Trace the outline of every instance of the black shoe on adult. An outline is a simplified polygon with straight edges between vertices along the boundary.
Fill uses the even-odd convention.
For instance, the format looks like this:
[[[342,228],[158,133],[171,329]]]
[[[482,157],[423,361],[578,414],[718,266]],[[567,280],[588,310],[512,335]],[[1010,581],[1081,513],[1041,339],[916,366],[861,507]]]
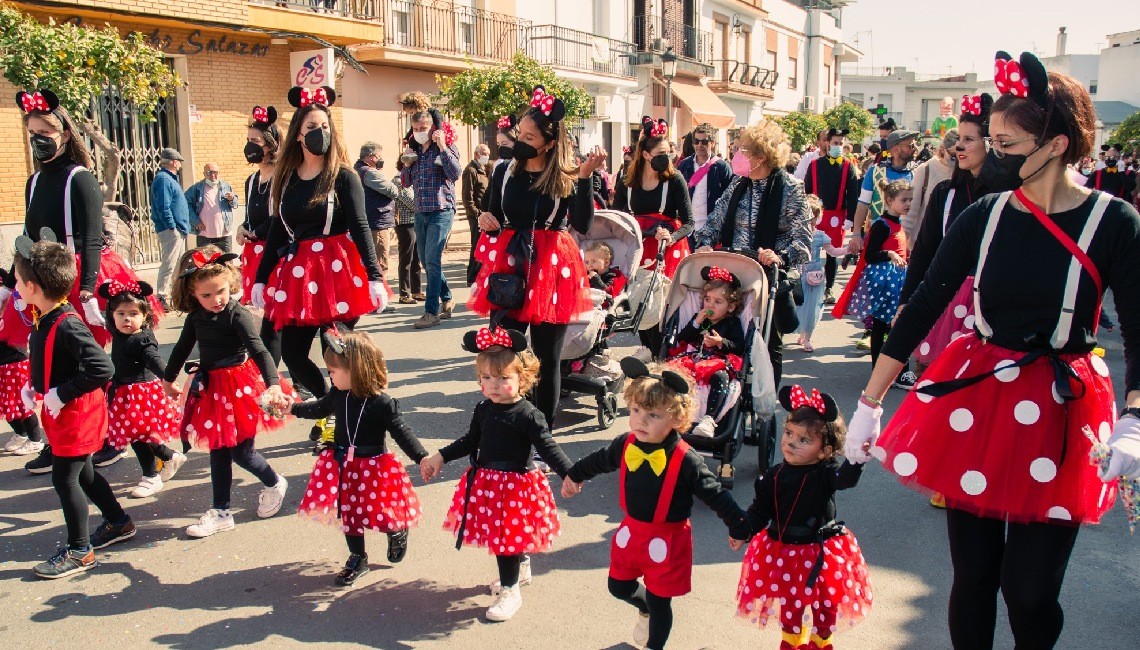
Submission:
[[[398,563],[404,559],[407,551],[409,532],[407,528],[399,531],[388,533],[388,544],[387,557],[390,563]]]
[[[367,555],[351,554],[343,569],[335,576],[335,583],[339,586],[350,586],[359,578],[369,572]]]
[[[126,454],[125,450],[120,450],[113,447],[107,442],[105,442],[103,448],[93,454],[92,461],[95,466],[100,468],[110,466],[122,458]]]
[[[50,445],[45,445],[36,458],[26,463],[25,468],[28,472],[34,475],[46,474],[51,472],[53,464],[53,457]]]

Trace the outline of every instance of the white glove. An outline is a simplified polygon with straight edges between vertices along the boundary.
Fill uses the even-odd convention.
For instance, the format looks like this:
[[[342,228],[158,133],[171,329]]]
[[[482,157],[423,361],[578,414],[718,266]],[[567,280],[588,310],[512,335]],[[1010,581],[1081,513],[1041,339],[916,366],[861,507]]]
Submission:
[[[250,299],[253,306],[258,309],[265,309],[265,293],[266,285],[262,283],[257,283],[252,286]]]
[[[106,326],[106,321],[104,315],[99,308],[97,300],[94,296],[82,303],[83,312],[87,323],[104,327]]]
[[[1107,443],[1111,450],[1111,457],[1107,468],[1100,470],[1099,475],[1102,480],[1107,481],[1120,477],[1128,479],[1140,479],[1140,419],[1128,415],[1118,420]]]
[[[58,388],[52,388],[44,397],[44,406],[52,417],[57,417],[62,409],[64,404],[58,395]]]
[[[4,305],[12,294],[11,290],[4,286],[0,285],[0,306]]]
[[[874,444],[880,433],[880,422],[883,412],[882,408],[874,408],[860,401],[856,410],[848,425],[848,429],[844,446],[844,457],[852,463],[859,464],[869,462],[871,455],[863,450],[863,444],[868,443]]]
[[[376,311],[381,312],[387,307],[389,300],[387,289],[385,283],[381,281],[369,281],[369,289],[372,300],[377,306]]]
[[[34,411],[37,405],[37,400],[38,396],[35,390],[29,384],[25,384],[21,391],[21,398],[24,405],[28,410]]]

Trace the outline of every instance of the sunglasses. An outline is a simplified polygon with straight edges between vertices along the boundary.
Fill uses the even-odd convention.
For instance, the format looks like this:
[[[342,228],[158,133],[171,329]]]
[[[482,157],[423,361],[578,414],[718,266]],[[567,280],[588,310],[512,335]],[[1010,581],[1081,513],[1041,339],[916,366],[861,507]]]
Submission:
[[[692,142],[696,145],[707,144],[710,142],[709,138],[700,139],[698,138],[694,138]]]

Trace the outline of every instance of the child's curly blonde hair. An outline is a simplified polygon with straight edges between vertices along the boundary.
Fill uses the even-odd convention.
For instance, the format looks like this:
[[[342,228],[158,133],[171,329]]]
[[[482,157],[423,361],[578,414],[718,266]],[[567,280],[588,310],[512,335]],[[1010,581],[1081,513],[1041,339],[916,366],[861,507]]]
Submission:
[[[476,357],[476,378],[485,373],[496,376],[501,376],[510,372],[516,372],[519,377],[519,394],[526,395],[538,381],[540,368],[540,363],[536,356],[528,349],[516,352],[504,346],[496,345],[478,353]]]
[[[665,410],[673,420],[673,428],[679,433],[684,433],[691,428],[696,405],[694,397],[695,383],[690,373],[685,369],[672,365],[655,364],[649,368],[651,372],[659,375],[662,370],[669,370],[683,377],[689,383],[689,392],[685,393],[676,392],[659,379],[648,376],[636,377],[629,382],[624,391],[624,397],[627,404],[634,403],[648,410]]]

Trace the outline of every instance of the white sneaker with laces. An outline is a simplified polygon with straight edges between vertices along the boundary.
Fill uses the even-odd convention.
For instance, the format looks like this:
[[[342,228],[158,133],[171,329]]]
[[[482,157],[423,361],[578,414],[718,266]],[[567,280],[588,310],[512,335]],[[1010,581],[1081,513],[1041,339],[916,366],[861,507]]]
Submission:
[[[649,615],[638,612],[638,618],[633,629],[633,637],[634,645],[640,648],[645,647],[648,642],[649,634]]]
[[[264,518],[273,517],[281,508],[287,487],[287,483],[285,478],[278,474],[277,477],[277,482],[274,486],[263,488],[258,498],[259,503],[257,513],[259,517]]]
[[[134,498],[143,498],[151,496],[163,489],[164,485],[162,480],[158,475],[151,477],[143,476],[136,488],[129,495]]]
[[[187,456],[179,452],[175,452],[169,461],[165,461],[162,468],[159,473],[159,478],[164,482],[171,480],[180,468],[187,460]]]
[[[716,423],[711,416],[705,414],[701,419],[692,429],[691,433],[710,438],[715,437],[716,433]]]
[[[2,449],[4,453],[12,453],[26,444],[29,440],[27,437],[19,434],[13,433],[12,435],[4,445]]]
[[[27,440],[23,445],[12,451],[13,455],[20,456],[24,456],[38,454],[44,449],[45,443],[41,441],[35,441]]]
[[[210,509],[201,517],[197,523],[187,527],[186,532],[190,537],[199,538],[207,537],[219,532],[229,531],[235,529],[235,524],[232,515],[229,510],[222,510]]]
[[[493,622],[503,622],[509,620],[520,609],[522,602],[521,593],[519,585],[515,585],[511,587],[502,587],[495,602],[486,612],[486,619]]]
[[[520,572],[518,586],[526,586],[532,584],[532,574],[530,557],[528,556],[520,562]],[[500,580],[496,579],[491,583],[490,587],[491,595],[496,596],[501,592],[501,584]]]

